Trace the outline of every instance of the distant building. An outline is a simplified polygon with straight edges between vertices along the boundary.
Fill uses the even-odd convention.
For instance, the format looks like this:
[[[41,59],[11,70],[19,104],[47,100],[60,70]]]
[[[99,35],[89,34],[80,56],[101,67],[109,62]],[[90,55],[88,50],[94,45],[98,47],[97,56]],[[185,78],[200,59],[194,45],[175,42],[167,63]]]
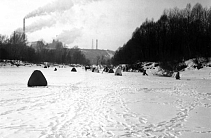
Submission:
[[[53,40],[52,43],[50,43],[46,45],[46,49],[52,50],[53,49],[59,49],[63,48],[63,46],[62,42],[61,42],[58,40]]]
[[[35,42],[30,42],[28,45],[34,49],[35,49],[36,52],[40,51],[40,50],[45,48],[45,43],[44,45],[43,41],[33,41]]]
[[[61,42],[57,40],[53,40],[53,42],[46,45],[46,49],[52,50],[55,49],[63,48],[63,46],[62,42]]]
[[[34,49],[35,49],[36,52],[41,51],[43,49],[53,50],[61,48],[63,48],[63,46],[62,42],[61,42],[57,40],[53,40],[53,42],[45,45],[43,42],[44,41],[38,41],[30,42],[28,45]]]

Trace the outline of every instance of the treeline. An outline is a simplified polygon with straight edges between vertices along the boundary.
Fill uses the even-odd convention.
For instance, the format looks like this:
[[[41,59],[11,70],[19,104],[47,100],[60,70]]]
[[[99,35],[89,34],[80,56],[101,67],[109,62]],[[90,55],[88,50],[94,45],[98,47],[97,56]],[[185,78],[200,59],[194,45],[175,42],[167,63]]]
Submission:
[[[161,62],[176,61],[180,61],[196,57],[211,57],[211,8],[203,8],[201,4],[198,3],[191,7],[191,4],[187,4],[186,8],[182,9],[177,8],[165,10],[161,16],[158,21],[147,20],[139,27],[133,32],[132,37],[128,42],[117,50],[112,60],[113,64],[120,64],[124,63],[131,64],[138,62],[145,61],[154,61]]]
[[[26,42],[22,33],[15,32],[10,38],[6,37],[8,36],[0,35],[0,60],[18,60],[30,62],[34,63],[45,62],[49,62],[61,64],[80,64],[85,65],[89,64],[89,60],[87,60],[79,48],[75,47],[71,49],[65,48],[61,42],[57,43],[58,44],[55,49],[47,49],[42,40],[36,49],[29,46],[26,46]]]
[[[79,50],[81,49],[76,48],[72,48],[70,49],[66,48],[62,48],[60,49],[53,49],[55,50],[44,49],[39,52],[36,53],[38,61],[43,62],[48,62],[62,64],[76,64],[89,65],[89,60],[85,58],[84,54]]]

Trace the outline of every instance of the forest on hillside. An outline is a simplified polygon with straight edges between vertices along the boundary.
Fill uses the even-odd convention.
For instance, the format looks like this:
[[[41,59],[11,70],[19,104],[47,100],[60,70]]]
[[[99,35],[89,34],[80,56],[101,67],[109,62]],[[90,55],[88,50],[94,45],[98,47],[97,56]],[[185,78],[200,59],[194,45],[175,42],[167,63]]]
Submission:
[[[182,9],[175,8],[171,9],[166,9],[161,16],[158,21],[155,21],[146,19],[146,21],[142,23],[140,27],[136,28],[132,35],[132,38],[125,44],[116,51],[114,57],[112,58],[112,62],[114,65],[121,64],[134,64],[138,62],[147,61],[161,62],[182,61],[192,58],[203,57],[211,57],[211,8],[203,7],[199,2],[192,7],[191,4],[187,4],[186,8]]]
[[[35,63],[46,62],[56,63],[61,64],[80,64],[85,65],[89,64],[89,60],[86,59],[84,55],[79,48],[75,47],[70,49],[69,48],[65,48],[62,42],[58,42],[56,46],[56,49],[47,49],[45,44],[41,42],[37,47],[39,48],[36,51],[35,49],[31,47],[26,45],[27,42],[23,33],[15,32],[12,34],[10,38],[4,35],[0,35],[0,61],[3,60],[18,60]]]

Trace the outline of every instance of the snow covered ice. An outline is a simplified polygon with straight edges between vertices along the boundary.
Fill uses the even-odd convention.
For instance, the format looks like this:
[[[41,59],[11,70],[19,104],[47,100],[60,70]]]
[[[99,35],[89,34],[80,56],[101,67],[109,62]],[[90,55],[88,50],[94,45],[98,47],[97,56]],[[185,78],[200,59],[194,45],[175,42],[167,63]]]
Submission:
[[[211,77],[209,74],[211,68],[204,68],[201,70],[189,70],[181,73],[181,80],[175,80],[175,78],[171,78],[154,76],[148,71],[149,76],[144,76],[140,73],[123,72],[123,76],[114,76],[114,74],[103,73],[94,73],[90,71],[85,71],[81,68],[77,68],[77,72],[71,72],[71,67],[63,68],[59,68],[55,73],[54,68],[48,68],[46,69],[35,66],[30,67],[0,67],[0,137],[3,138],[124,138],[128,137],[137,138],[197,138],[201,137],[206,138],[211,137]],[[36,69],[41,70],[48,82],[48,87],[27,87],[27,82],[31,74]]]

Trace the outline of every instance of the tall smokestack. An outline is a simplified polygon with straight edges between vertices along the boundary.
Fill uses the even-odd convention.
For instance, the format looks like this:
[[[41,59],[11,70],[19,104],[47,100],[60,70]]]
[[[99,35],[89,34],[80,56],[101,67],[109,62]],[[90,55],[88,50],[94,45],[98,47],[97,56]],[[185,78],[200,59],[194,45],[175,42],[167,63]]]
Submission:
[[[92,40],[92,50],[93,48],[93,38]]]
[[[23,20],[23,39],[25,42],[25,17]]]
[[[98,39],[96,39],[96,49],[98,49]]]

